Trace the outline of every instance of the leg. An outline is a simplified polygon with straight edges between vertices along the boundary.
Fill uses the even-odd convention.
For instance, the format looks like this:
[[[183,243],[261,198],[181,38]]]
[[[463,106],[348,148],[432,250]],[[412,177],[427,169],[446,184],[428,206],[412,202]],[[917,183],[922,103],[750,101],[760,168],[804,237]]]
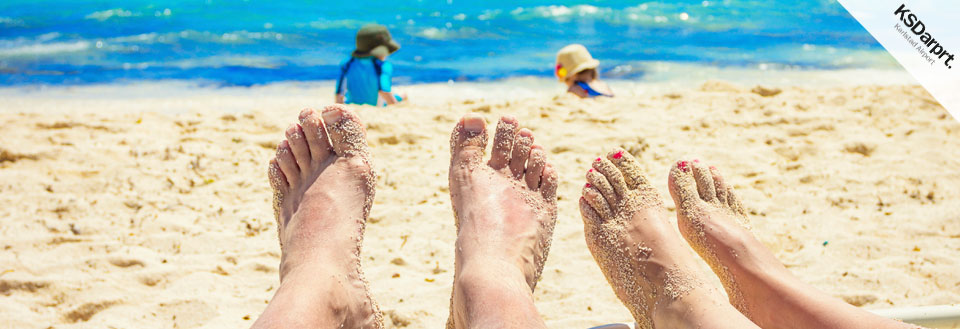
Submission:
[[[721,292],[707,284],[708,274],[698,270],[695,257],[687,248],[669,222],[660,197],[644,176],[633,157],[619,148],[608,154],[606,158],[597,158],[586,175],[587,180],[580,202],[587,245],[618,297],[630,310],[640,328],[758,328],[726,301]]]
[[[252,327],[257,328],[382,328],[382,316],[377,305],[371,298],[360,267],[360,250],[365,224],[374,195],[375,175],[371,166],[362,124],[355,114],[339,106],[324,108],[322,116],[309,108],[300,113],[300,124],[292,124],[286,131],[286,139],[279,146],[276,158],[269,162],[269,175],[275,198],[274,205],[282,254],[280,266],[280,286],[264,312]]]
[[[778,328],[917,328],[911,325],[878,316],[825,294],[804,283],[794,276],[745,228],[747,218],[739,199],[731,187],[727,185],[714,167],[708,167],[695,160],[694,162],[681,161],[671,171],[668,184],[672,196],[677,206],[678,223],[682,234],[690,244],[707,262],[721,279],[728,293],[731,303],[761,327]]]
[[[533,144],[533,134],[527,129],[518,130],[516,119],[503,117],[498,124],[491,158],[487,164],[481,163],[487,141],[487,134],[483,118],[467,114],[457,125],[451,137],[451,165],[449,175],[450,190],[458,235],[456,245],[455,275],[448,328],[546,328],[533,303],[533,290],[539,278],[549,250],[556,217],[556,196],[557,178],[555,170],[545,161],[545,153],[541,147]]]

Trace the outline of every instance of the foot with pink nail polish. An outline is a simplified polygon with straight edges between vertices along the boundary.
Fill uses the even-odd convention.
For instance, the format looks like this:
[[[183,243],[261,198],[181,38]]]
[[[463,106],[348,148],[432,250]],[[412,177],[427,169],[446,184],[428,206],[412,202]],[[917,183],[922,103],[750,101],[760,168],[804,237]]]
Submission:
[[[765,328],[917,328],[919,327],[884,318],[853,306],[839,299],[828,295],[801,281],[787,270],[766,247],[753,236],[748,229],[746,212],[737,194],[713,166],[706,166],[697,160],[691,162],[681,161],[671,170],[668,181],[669,190],[677,207],[677,215],[680,232],[697,253],[706,261],[720,279],[728,294],[730,303],[757,324]]]
[[[526,129],[520,129],[517,120],[511,117],[504,117],[498,122],[489,161],[483,162],[488,137],[484,118],[469,113],[458,122],[451,137],[451,163],[449,173],[450,192],[457,228],[454,286],[451,303],[451,314],[447,324],[447,328],[545,328],[544,324],[533,303],[533,291],[540,276],[549,251],[557,213],[556,201],[557,173],[546,160],[546,153],[541,146],[534,143],[533,133]]]
[[[300,124],[292,124],[286,131],[286,138],[280,144],[275,158],[269,161],[269,179],[274,192],[274,208],[277,221],[281,251],[280,272],[280,286],[253,328],[383,328],[382,316],[377,304],[371,298],[360,267],[360,254],[365,224],[374,196],[375,178],[366,144],[364,128],[356,114],[340,106],[329,106],[321,113],[308,109],[300,113]]]
[[[696,259],[668,220],[668,215],[659,194],[643,174],[638,162],[621,148],[608,153],[606,158],[596,158],[586,176],[587,183],[583,189],[580,205],[587,245],[617,296],[632,313],[639,328],[758,328],[730,305],[721,292],[708,284],[708,273],[699,270]]]

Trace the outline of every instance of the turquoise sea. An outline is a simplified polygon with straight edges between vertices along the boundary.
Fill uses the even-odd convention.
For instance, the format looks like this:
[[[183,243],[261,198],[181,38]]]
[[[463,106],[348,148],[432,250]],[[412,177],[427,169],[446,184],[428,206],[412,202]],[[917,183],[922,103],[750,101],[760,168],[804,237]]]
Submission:
[[[647,73],[639,63],[655,61],[727,67],[766,68],[793,70],[897,67],[878,43],[834,0],[762,1],[665,1],[643,2],[621,1],[467,1],[463,0],[419,1],[142,1],[33,1],[7,0],[0,3],[0,85],[66,85],[164,80],[186,80],[221,86],[245,86],[284,81],[334,80],[339,72],[337,66],[353,48],[355,31],[369,21],[387,25],[403,48],[388,59],[395,64],[395,84],[453,81],[486,81],[519,76],[551,77],[555,51],[569,43],[584,43],[602,63],[602,74],[609,78],[642,81]]]

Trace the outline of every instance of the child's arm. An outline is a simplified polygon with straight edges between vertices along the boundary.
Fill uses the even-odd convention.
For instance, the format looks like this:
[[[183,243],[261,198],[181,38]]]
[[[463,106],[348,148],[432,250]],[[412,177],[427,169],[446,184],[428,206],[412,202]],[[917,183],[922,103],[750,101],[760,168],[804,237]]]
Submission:
[[[589,94],[582,88],[577,84],[573,84],[568,88],[567,92],[571,93],[581,98],[588,98]]]
[[[380,89],[379,96],[389,105],[398,103],[401,99],[397,97],[391,92],[392,82],[392,64],[388,62],[383,62],[381,67],[380,84]]]
[[[387,92],[381,91],[380,93],[379,91],[379,95],[386,103],[386,104],[390,105],[398,103],[400,101],[394,95],[392,92]]]

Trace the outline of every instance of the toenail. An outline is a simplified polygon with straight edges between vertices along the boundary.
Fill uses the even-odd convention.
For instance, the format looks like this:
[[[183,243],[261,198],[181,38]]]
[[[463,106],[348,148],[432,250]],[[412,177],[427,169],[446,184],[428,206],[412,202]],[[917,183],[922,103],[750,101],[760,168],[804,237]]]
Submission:
[[[685,172],[688,172],[689,170],[689,166],[688,168],[689,162],[685,161],[679,161],[677,164],[677,168]]]
[[[594,170],[595,169],[591,168],[587,171],[590,172],[594,172]]]
[[[482,131],[484,126],[484,120],[477,115],[473,114],[468,114],[462,119],[463,125],[465,130],[472,133],[478,133]]]
[[[329,109],[331,110],[324,111],[322,115],[324,122],[328,124],[332,124],[336,123],[340,121],[342,117],[342,112],[338,109]]]
[[[589,188],[593,186],[589,183],[586,183],[584,187],[587,188]]]
[[[595,159],[595,162],[600,162],[603,160],[601,159],[603,158],[599,157]]]
[[[617,151],[612,157],[615,159],[619,159],[623,157],[623,151]]]
[[[698,159],[694,159],[693,162],[695,163],[699,163],[699,160]]]
[[[714,170],[718,169],[714,166],[712,165],[708,167],[710,168],[708,169]]]

